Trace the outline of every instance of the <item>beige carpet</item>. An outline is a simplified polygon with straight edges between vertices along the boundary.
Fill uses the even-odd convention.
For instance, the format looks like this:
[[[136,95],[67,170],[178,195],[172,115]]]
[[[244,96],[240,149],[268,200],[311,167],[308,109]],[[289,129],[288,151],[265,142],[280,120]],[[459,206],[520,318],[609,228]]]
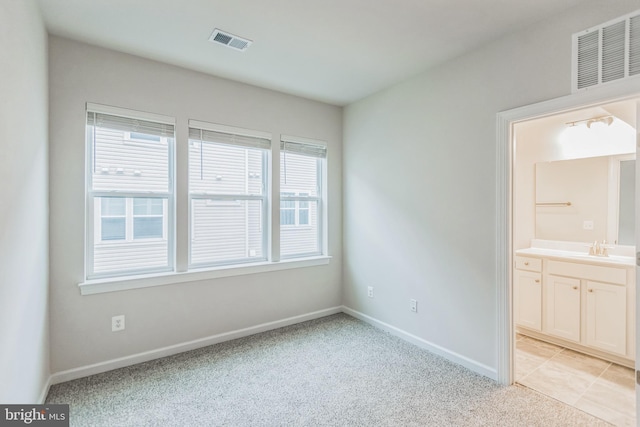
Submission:
[[[580,411],[530,390],[516,386],[505,387],[344,314],[340,314],[300,324],[53,386],[46,403],[69,403],[71,426],[546,426],[594,426],[607,424]]]

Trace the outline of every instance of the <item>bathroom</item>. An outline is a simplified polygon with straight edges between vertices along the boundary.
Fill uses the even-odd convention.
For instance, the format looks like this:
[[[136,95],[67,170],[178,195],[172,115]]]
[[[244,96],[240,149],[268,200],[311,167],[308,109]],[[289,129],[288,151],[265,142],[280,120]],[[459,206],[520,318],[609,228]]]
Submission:
[[[640,98],[599,105],[518,123],[514,126],[513,191],[513,315],[515,334],[515,380],[521,385],[536,390],[617,425],[635,425],[636,402],[634,372],[636,353],[635,187],[636,128]]]

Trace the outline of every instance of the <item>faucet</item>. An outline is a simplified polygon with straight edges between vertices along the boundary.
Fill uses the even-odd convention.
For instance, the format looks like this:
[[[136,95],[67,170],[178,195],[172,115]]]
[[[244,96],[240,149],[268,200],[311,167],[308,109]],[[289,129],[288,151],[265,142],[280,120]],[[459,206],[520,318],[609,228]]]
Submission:
[[[603,240],[602,243],[597,242],[599,241],[594,241],[593,245],[591,246],[590,247],[589,251],[589,255],[604,257],[608,257],[609,256],[608,251],[609,247],[607,246],[606,245],[606,240]]]

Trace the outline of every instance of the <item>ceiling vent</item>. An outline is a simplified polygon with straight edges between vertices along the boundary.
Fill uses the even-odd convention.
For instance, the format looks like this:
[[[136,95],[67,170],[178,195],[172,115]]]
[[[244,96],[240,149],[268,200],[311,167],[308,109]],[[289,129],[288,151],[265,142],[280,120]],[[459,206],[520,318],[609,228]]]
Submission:
[[[572,43],[572,92],[578,91],[626,78],[640,76],[640,10],[573,35]]]
[[[215,29],[209,38],[209,41],[222,44],[226,46],[240,51],[244,51],[252,44],[251,40],[246,39],[236,36],[224,31],[217,29]]]

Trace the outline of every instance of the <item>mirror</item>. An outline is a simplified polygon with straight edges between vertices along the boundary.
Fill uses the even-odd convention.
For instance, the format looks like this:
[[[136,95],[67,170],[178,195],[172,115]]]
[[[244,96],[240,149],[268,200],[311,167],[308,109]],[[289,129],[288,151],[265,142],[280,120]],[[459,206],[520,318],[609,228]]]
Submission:
[[[627,245],[634,245],[635,237],[634,224],[635,202],[635,154],[625,156],[609,156],[536,163],[535,172],[536,176],[535,207],[536,239],[578,242],[606,241],[614,244]]]

